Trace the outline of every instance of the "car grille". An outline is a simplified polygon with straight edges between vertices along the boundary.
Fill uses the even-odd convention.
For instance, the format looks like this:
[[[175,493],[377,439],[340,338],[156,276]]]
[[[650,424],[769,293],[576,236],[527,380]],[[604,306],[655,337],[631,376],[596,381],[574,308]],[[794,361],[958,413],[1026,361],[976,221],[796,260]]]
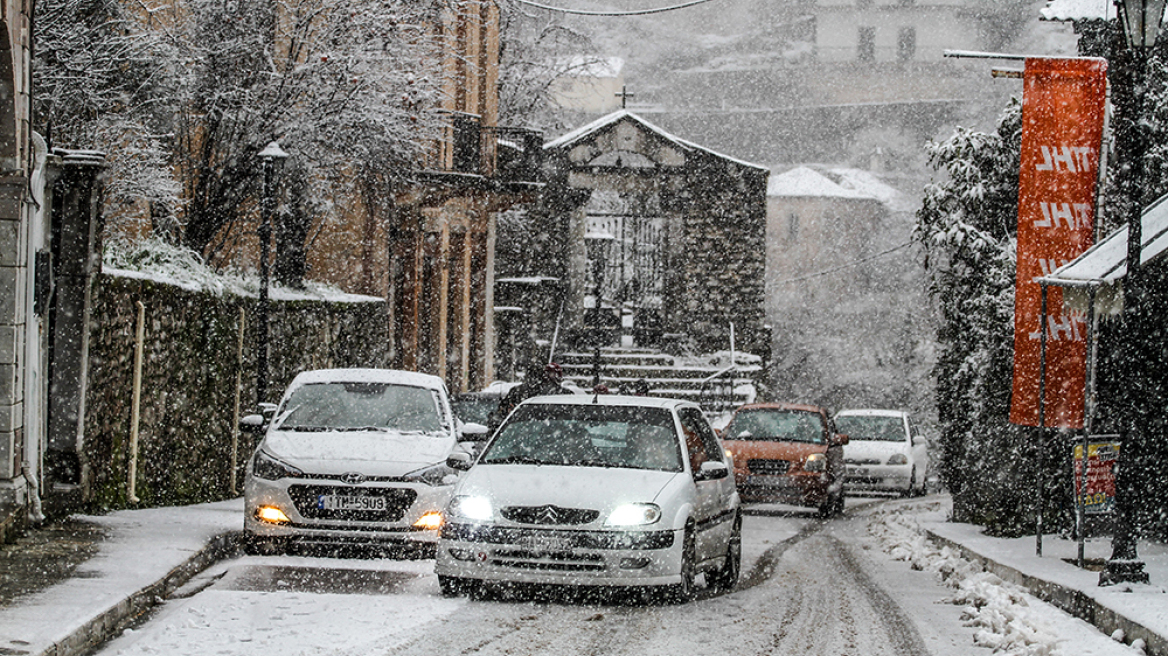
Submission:
[[[846,464],[855,465],[877,465],[881,464],[881,460],[874,458],[848,458],[844,460]]]
[[[399,521],[414,502],[417,496],[416,491],[406,488],[360,487],[293,485],[287,490],[299,513],[305,518],[327,520],[342,520],[376,522],[392,522]],[[323,508],[318,500],[324,495],[334,495],[356,497],[383,497],[385,501],[385,510],[332,510]]]
[[[492,564],[498,566],[532,570],[578,572],[591,571],[602,571],[605,567],[603,556],[596,554],[575,554],[571,552],[545,552],[530,550],[499,550],[494,553],[491,559]]]
[[[783,475],[787,473],[790,464],[787,460],[749,459],[747,465],[750,473],[758,475]]]
[[[552,505],[542,506],[512,506],[501,509],[501,515],[508,520],[520,524],[543,525],[581,525],[595,521],[599,515],[598,510],[565,508]]]
[[[567,549],[616,550],[644,550],[665,549],[674,545],[674,532],[669,530],[655,531],[594,531],[554,530],[451,523],[447,523],[442,527],[441,538],[451,540],[503,545],[521,545],[527,542],[548,539],[559,541],[564,547],[556,551]]]

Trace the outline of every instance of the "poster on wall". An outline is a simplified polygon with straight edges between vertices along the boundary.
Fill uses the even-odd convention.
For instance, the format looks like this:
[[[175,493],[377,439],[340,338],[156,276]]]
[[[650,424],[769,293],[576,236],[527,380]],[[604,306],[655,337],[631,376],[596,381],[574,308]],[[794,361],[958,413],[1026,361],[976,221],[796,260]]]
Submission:
[[[1099,58],[1028,58],[1025,63],[1019,186],[1013,380],[1010,421],[1018,425],[1039,426],[1040,417],[1041,337],[1046,331],[1045,380],[1043,422],[1047,427],[1081,428],[1083,423],[1086,350],[1086,316],[1063,307],[1061,289],[1053,286],[1047,290],[1046,316],[1042,316],[1042,288],[1036,279],[1048,275],[1089,248],[1093,241],[1096,191],[1105,114],[1107,61]]]

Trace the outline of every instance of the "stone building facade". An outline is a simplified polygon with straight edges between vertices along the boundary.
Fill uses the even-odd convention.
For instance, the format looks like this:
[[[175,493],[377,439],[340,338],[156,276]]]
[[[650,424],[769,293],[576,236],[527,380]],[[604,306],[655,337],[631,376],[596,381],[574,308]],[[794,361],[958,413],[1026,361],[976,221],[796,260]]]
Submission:
[[[619,110],[544,145],[546,187],[534,214],[545,244],[528,254],[528,262],[500,264],[509,273],[522,273],[560,281],[560,285],[543,285],[557,296],[557,302],[526,301],[531,308],[562,309],[560,321],[549,315],[531,322],[536,341],[551,341],[554,327],[560,325],[563,348],[586,346],[632,346],[705,352],[730,349],[732,323],[737,349],[768,357],[771,342],[764,318],[764,294],[767,169],[716,153],[669,134],[627,110]]]

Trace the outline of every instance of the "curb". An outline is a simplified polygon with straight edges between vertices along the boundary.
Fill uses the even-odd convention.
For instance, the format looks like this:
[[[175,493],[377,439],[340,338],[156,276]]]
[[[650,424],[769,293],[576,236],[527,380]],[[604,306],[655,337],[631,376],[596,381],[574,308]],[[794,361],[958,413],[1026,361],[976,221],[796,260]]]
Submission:
[[[239,547],[240,538],[238,533],[229,533],[214,537],[202,548],[181,564],[171,570],[159,580],[131,594],[110,608],[84,623],[67,636],[32,656],[83,656],[119,633],[145,613],[163,601],[166,597],[203,570],[237,551]]]
[[[977,563],[984,569],[1004,580],[1024,588],[1036,597],[1070,614],[1091,624],[1105,634],[1112,635],[1117,629],[1124,632],[1124,642],[1129,645],[1134,639],[1142,639],[1145,643],[1145,653],[1149,656],[1168,656],[1168,638],[1102,605],[1096,600],[1080,591],[1027,574],[977,553],[965,546],[952,541],[925,528],[926,535],[932,540],[961,554],[963,558]]]

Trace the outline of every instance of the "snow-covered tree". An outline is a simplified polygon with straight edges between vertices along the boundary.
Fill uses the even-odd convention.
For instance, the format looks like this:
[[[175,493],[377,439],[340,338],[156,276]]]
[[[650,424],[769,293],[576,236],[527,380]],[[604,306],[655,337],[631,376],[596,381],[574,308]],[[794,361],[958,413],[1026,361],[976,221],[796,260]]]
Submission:
[[[176,45],[164,31],[150,29],[144,19],[115,0],[45,0],[38,3],[34,31],[35,48],[33,66],[34,129],[43,134],[51,147],[105,151],[110,169],[106,184],[107,220],[115,222],[122,216],[144,216],[144,222],[155,222],[154,226],[128,226],[131,231],[155,230],[174,235],[178,226],[166,221],[179,210],[181,187],[168,165],[172,135],[169,120],[174,114]]]
[[[954,495],[954,510],[957,520],[982,524],[999,533],[1016,533],[1026,526],[1025,518],[1034,510],[1029,482],[1035,478],[1027,431],[1008,422],[1012,370],[1014,289],[1021,108],[1016,100],[1003,113],[995,133],[983,133],[960,128],[946,141],[928,145],[931,166],[945,173],[944,180],[927,185],[914,235],[927,253],[926,264],[943,321],[938,334],[939,354],[935,371],[943,480]]]

